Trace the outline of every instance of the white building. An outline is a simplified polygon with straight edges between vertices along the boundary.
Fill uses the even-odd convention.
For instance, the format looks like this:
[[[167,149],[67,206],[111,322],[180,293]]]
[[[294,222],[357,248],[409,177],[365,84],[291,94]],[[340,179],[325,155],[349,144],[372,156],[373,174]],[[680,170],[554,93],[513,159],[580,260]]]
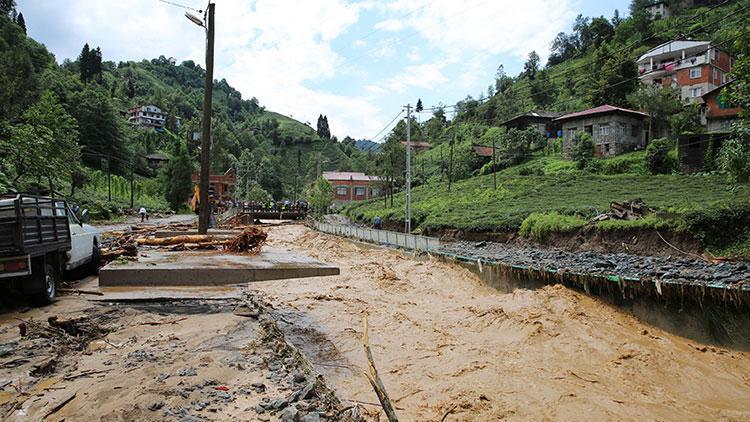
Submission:
[[[162,112],[158,107],[151,105],[140,106],[129,109],[127,115],[128,122],[132,125],[142,127],[146,127],[163,128],[166,121],[167,114]]]

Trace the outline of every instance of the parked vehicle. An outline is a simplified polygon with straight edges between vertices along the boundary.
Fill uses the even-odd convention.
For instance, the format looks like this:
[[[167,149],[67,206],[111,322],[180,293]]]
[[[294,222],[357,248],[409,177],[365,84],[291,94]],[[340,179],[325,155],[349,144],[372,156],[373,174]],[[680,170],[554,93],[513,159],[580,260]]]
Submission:
[[[70,270],[88,266],[92,272],[98,271],[100,261],[99,234],[95,228],[82,222],[70,209],[65,200],[47,197],[13,193],[0,196],[0,281],[15,283],[39,305],[51,304],[56,298],[57,285],[64,270]]]

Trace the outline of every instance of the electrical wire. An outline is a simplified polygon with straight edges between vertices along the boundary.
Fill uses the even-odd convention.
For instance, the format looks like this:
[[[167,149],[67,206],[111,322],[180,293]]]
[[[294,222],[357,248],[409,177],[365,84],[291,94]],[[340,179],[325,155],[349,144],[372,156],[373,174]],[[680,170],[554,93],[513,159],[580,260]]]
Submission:
[[[157,1],[173,6],[185,9],[194,11],[198,13],[203,13],[203,11],[192,7],[183,5],[181,4],[166,0],[157,0]]]

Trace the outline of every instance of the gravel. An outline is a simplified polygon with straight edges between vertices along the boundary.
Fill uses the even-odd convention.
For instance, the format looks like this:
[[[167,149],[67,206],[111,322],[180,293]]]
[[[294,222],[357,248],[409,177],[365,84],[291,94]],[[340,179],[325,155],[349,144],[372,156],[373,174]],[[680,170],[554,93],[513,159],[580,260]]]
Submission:
[[[617,276],[642,279],[649,279],[681,283],[710,285],[714,287],[732,287],[743,282],[749,282],[741,287],[750,291],[750,273],[746,262],[724,262],[716,264],[693,258],[664,256],[644,256],[624,253],[570,252],[554,249],[545,249],[491,242],[482,242],[478,243],[461,241],[444,245],[438,252],[450,255],[456,255],[473,260],[480,259],[485,262],[550,270],[564,270],[570,272],[606,276]]]

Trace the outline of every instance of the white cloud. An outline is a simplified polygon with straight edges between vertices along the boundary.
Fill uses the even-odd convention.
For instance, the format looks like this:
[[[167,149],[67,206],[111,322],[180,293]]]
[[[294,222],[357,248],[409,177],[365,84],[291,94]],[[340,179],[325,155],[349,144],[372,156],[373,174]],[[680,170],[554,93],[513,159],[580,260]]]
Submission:
[[[404,24],[401,20],[393,19],[389,19],[387,20],[381,21],[375,24],[374,26],[376,29],[393,32],[397,32],[404,28]]]
[[[450,80],[441,72],[445,65],[441,62],[407,66],[397,75],[386,80],[384,84],[392,91],[398,93],[403,93],[408,87],[417,87],[427,89],[431,89],[436,85],[448,82]]]

